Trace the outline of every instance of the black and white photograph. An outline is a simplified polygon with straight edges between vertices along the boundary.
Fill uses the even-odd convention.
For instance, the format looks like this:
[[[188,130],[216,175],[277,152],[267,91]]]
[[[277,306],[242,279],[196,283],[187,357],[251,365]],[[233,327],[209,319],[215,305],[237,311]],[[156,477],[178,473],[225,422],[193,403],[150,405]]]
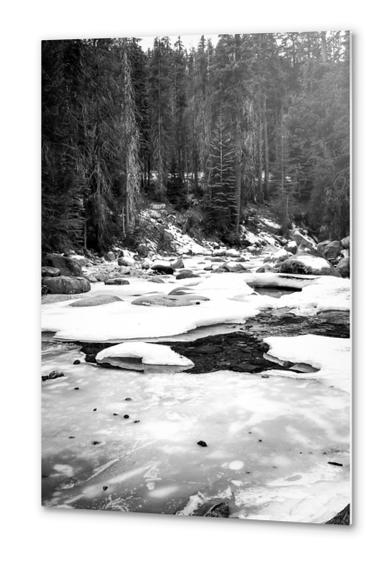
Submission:
[[[348,30],[210,34],[182,34],[96,38],[44,39],[41,44],[41,338],[41,504],[48,509],[110,511],[294,523],[352,525],[352,407],[351,291],[352,265],[351,176],[351,80],[352,36]]]

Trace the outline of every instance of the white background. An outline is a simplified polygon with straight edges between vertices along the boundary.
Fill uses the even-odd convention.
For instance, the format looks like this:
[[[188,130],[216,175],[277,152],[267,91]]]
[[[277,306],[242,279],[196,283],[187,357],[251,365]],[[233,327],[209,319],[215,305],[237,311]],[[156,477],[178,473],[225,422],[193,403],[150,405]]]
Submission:
[[[381,560],[386,550],[387,446],[385,413],[388,407],[386,355],[388,351],[386,322],[387,244],[387,189],[385,168],[388,158],[386,137],[387,123],[387,20],[382,1],[280,1],[238,0],[150,1],[80,0],[19,2],[9,0],[2,4],[0,42],[1,66],[0,104],[1,268],[0,308],[2,321],[0,407],[1,420],[0,531],[0,550],[3,560],[75,561],[174,560],[193,561],[265,560],[334,561],[353,558]],[[354,265],[355,378],[354,405],[354,527],[345,528],[177,518],[125,514],[43,510],[40,506],[39,327],[40,136],[40,40],[44,38],[65,38],[157,34],[320,30],[322,29],[351,29],[354,33]]]

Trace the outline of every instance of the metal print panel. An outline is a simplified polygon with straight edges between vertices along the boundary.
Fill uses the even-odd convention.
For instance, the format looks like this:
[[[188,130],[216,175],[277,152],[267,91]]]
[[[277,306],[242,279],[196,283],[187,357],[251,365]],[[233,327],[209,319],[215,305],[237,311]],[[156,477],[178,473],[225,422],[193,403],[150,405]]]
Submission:
[[[351,499],[350,416],[351,399],[350,294],[350,135],[350,37],[347,31],[44,41],[42,45],[42,502],[45,507],[122,511],[290,522],[349,524]]]

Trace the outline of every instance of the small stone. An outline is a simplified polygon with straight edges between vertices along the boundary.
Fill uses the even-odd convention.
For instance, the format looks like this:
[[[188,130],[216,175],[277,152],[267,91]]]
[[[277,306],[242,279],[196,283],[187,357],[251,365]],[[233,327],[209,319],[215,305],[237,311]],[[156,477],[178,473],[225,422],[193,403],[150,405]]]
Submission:
[[[93,442],[92,440],[92,445],[97,445],[101,444],[101,442],[96,440],[94,440]]]
[[[106,491],[108,488],[108,486],[104,485],[102,489],[104,490],[102,491]]]
[[[97,408],[93,408],[93,412],[96,412],[97,410]]]
[[[74,390],[79,390],[79,387],[74,387]]]
[[[133,399],[131,397],[127,397],[126,396],[125,401],[130,401]]]
[[[78,359],[76,359],[75,361],[74,359],[73,365],[77,365],[81,363],[82,362]]]
[[[128,414],[124,414],[123,417],[125,419],[129,419],[130,416]]]
[[[138,419],[136,420],[134,420],[133,423],[136,423],[134,424],[139,423],[140,423],[140,420]]]
[[[198,445],[202,447],[206,447],[208,446],[206,442],[202,440],[201,440],[197,442],[197,446]]]
[[[266,379],[270,377],[268,374],[262,374],[261,377],[262,378]]]
[[[344,464],[333,461],[328,461],[328,464],[335,466],[337,466],[342,467],[343,465]]]
[[[258,439],[258,442],[262,442],[262,439]]]
[[[76,437],[72,435],[71,434],[68,438],[70,439],[74,439]]]
[[[118,414],[117,413],[113,413],[113,416],[118,416]]]

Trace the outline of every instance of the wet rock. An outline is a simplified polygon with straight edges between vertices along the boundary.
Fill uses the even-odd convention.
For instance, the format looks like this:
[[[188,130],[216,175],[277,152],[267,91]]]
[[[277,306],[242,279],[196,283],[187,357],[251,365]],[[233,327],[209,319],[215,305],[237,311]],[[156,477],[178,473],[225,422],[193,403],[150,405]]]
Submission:
[[[247,271],[246,267],[243,266],[242,263],[238,262],[229,262],[224,265],[225,269],[229,272],[235,272],[233,273],[239,272],[243,272]]]
[[[105,259],[110,262],[115,261],[115,255],[113,251],[108,251],[106,255],[105,254]]]
[[[197,446],[198,445],[201,447],[206,447],[208,446],[206,442],[202,440],[200,440],[197,442]]]
[[[77,294],[87,292],[91,289],[90,282],[86,278],[82,277],[69,277],[61,275],[57,277],[45,277],[42,282],[43,286],[46,287],[48,294]]]
[[[40,379],[44,382],[48,380],[53,380],[59,378],[64,377],[64,373],[59,371],[54,370],[50,372],[49,375],[43,375]]]
[[[41,269],[41,276],[44,277],[56,277],[60,275],[61,273],[59,268],[47,266],[43,266]]]
[[[155,263],[151,268],[155,273],[164,274],[172,274],[174,273],[174,269],[169,265],[160,263]]]
[[[112,303],[122,301],[122,299],[115,295],[99,294],[101,295],[96,295],[80,299],[81,300],[72,301],[68,306],[75,307],[86,307],[103,305]]]
[[[107,285],[129,285],[130,283],[128,279],[122,278],[114,278],[112,279],[108,279],[104,281],[104,284]]]
[[[189,278],[195,278],[200,276],[194,273],[190,270],[186,269],[183,270],[181,270],[178,274],[177,272],[176,279],[179,280]]]
[[[77,359],[73,361],[73,365],[78,365],[82,362],[78,359]]]
[[[324,335],[332,337],[350,338],[350,316],[348,311],[323,311],[314,316],[305,317],[296,315],[290,312],[286,309],[281,309],[277,311],[262,312],[247,321],[250,327],[244,326],[243,330],[260,338],[271,336],[290,336],[310,334]]]

